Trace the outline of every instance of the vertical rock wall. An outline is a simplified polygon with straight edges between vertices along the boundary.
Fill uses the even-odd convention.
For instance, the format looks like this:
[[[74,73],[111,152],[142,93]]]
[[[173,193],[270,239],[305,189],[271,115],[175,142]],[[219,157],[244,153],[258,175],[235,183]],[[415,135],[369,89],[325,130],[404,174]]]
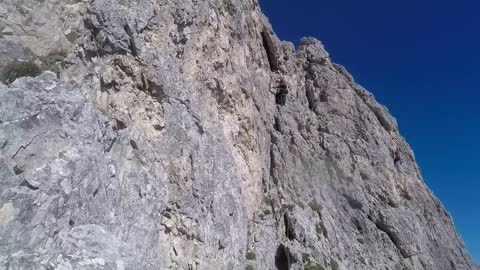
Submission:
[[[299,48],[278,40],[255,0],[130,0],[94,0],[67,2],[5,1],[0,4],[0,18],[9,34],[0,40],[0,45],[14,43],[28,54],[40,56],[58,50],[72,52],[62,63],[61,80],[49,71],[36,78],[22,78],[10,85],[0,85],[0,254],[0,267],[7,269],[367,269],[477,269],[455,231],[451,218],[423,182],[412,152],[399,133],[396,121],[366,90],[356,84],[344,68],[333,63],[319,41],[311,38],[303,39]],[[280,79],[285,80],[289,91],[284,106],[276,104]],[[22,58],[8,50],[1,56],[8,60]]]

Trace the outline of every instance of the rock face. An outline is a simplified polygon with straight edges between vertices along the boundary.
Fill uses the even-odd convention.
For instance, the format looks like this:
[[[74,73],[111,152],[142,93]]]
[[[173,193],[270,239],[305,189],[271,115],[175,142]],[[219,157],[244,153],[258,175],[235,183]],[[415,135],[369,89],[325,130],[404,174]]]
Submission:
[[[64,62],[60,80],[54,73],[46,72],[36,78],[20,78],[10,85],[0,85],[0,269],[344,269],[400,269],[479,270],[469,257],[449,215],[423,182],[412,151],[399,133],[395,119],[340,66],[332,63],[319,40],[304,38],[298,48],[278,40],[255,0],[144,0],[32,1],[5,0],[0,3],[0,21],[4,25],[0,45],[2,61],[21,60],[59,50],[68,50],[72,52]],[[279,79],[285,79],[289,92],[284,106],[277,104]]]

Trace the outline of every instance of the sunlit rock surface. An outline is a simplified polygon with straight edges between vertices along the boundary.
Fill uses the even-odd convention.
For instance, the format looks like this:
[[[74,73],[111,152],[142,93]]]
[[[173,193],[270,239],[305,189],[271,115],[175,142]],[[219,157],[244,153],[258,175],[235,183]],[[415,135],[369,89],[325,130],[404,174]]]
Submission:
[[[477,268],[467,253],[449,215],[423,182],[411,149],[399,134],[396,120],[368,92],[356,83],[344,68],[333,63],[319,41],[306,37],[297,49],[290,43],[278,41],[256,0],[156,0],[30,1],[3,0],[0,4],[0,58],[3,64],[14,60],[25,61],[60,51],[69,54],[60,64],[60,78],[50,71],[35,78],[21,78],[9,85],[0,85],[0,269],[280,269],[396,269],[472,270]],[[286,80],[289,92],[284,106],[275,103],[280,79]]]

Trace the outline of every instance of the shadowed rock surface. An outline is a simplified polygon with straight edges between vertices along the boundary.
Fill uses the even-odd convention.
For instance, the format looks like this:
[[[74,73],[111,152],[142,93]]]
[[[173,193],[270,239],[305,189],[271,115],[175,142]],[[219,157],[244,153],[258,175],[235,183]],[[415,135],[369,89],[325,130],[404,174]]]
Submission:
[[[370,93],[357,84],[344,68],[333,63],[319,40],[304,38],[299,48],[277,39],[256,0],[155,0],[29,1],[4,0],[0,5],[0,58],[2,62],[27,60],[61,50],[72,52],[62,61],[60,78],[48,71],[35,78],[21,78],[9,85],[0,84],[0,269],[288,269],[380,269],[477,270],[455,230],[450,216],[424,183],[410,147],[399,134],[396,121],[382,105],[378,104]],[[278,84],[283,77],[289,89],[284,106],[277,104]]]

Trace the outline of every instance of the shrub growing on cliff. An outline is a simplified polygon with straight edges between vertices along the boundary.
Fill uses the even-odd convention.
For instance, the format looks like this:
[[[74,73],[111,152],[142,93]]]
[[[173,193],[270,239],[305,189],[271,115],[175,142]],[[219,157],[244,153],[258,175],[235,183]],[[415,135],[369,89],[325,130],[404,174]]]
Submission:
[[[325,236],[327,235],[327,231],[324,225],[322,224],[324,223],[318,223],[315,225],[315,229],[318,237],[321,238],[321,236]]]
[[[256,258],[256,254],[254,252],[250,251],[246,253],[246,259],[249,260],[255,260]]]
[[[395,267],[395,270],[410,270],[410,268],[401,264],[397,264]]]
[[[310,208],[314,211],[319,213],[320,211],[321,213],[321,207],[319,203],[314,199],[312,200],[308,203],[308,204]]]
[[[331,269],[334,270],[339,270],[339,266],[338,262],[334,259],[331,259]]]
[[[21,166],[17,164],[17,165],[14,166],[13,170],[16,175],[19,175],[25,172],[25,166]]]
[[[47,55],[48,56],[39,57],[39,59],[42,63],[42,66],[43,70],[49,70],[57,74],[57,77],[60,73],[60,69],[58,65],[56,64],[61,63],[62,63],[67,56],[67,51],[63,51],[59,50],[61,51],[54,51]]]
[[[0,75],[0,78],[3,83],[9,84],[13,82],[17,79],[21,77],[27,77],[25,76],[34,77],[40,75],[42,71],[39,66],[32,62],[13,62],[5,66]]]

